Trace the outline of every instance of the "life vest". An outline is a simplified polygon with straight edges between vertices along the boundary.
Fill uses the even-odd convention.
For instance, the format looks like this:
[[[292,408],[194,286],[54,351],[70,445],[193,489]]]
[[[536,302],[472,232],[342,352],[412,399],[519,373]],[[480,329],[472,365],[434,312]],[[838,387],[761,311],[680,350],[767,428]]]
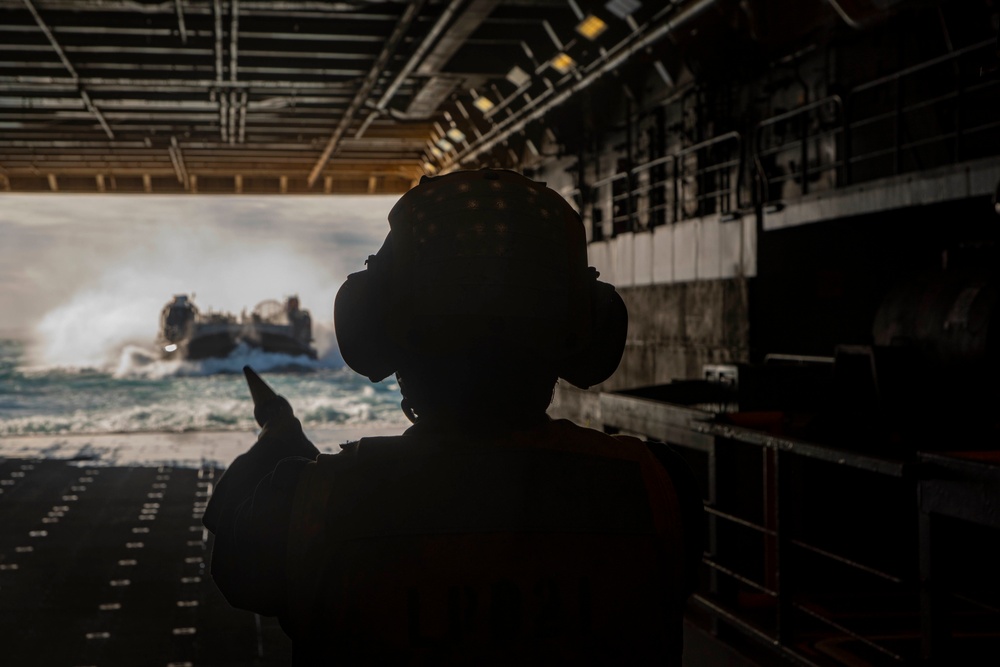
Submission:
[[[292,515],[288,556],[289,614],[281,622],[295,644],[296,664],[662,664],[679,659],[683,546],[676,492],[670,478],[641,440],[610,436],[563,421],[552,421],[533,429],[472,441],[455,436],[404,436],[364,439],[336,455],[322,455],[301,475]]]

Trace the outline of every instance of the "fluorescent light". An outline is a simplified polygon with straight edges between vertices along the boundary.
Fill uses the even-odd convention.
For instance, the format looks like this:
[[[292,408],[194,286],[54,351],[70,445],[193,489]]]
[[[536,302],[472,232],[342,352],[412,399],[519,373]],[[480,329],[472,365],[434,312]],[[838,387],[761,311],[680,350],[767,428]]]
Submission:
[[[455,143],[464,142],[466,137],[462,131],[457,128],[453,127],[447,131],[447,136]]]
[[[519,88],[531,80],[530,75],[521,68],[515,65],[506,75],[506,79]]]
[[[576,63],[568,54],[561,52],[550,61],[551,66],[562,74],[566,74],[568,72],[574,67]]]
[[[431,146],[430,151],[434,157],[438,158],[442,158],[444,155],[443,151],[442,151],[436,146]]]
[[[611,0],[604,5],[606,9],[620,19],[624,20],[633,13],[640,8],[642,3],[638,0]]]
[[[474,99],[473,105],[482,112],[485,113],[492,109],[494,107],[494,103],[488,98],[484,96],[479,96]]]
[[[436,143],[438,147],[442,150],[446,152],[453,150],[454,147],[453,144],[444,138],[440,138]]]
[[[584,20],[576,26],[576,31],[587,39],[594,40],[608,28],[607,24],[597,16],[589,13]]]

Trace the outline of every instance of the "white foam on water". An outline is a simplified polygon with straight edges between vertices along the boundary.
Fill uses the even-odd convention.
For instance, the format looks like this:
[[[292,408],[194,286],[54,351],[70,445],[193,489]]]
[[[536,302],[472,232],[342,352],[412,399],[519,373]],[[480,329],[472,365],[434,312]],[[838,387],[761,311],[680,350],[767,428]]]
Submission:
[[[246,239],[212,229],[187,226],[181,232],[159,229],[144,241],[109,259],[100,276],[81,287],[66,301],[51,309],[36,326],[32,351],[34,365],[51,368],[80,367],[98,369],[122,368],[122,351],[128,351],[127,367],[146,365],[129,346],[151,346],[156,337],[161,309],[175,293],[195,294],[194,301],[203,311],[213,309],[238,313],[265,299],[280,299],[296,293],[304,306],[312,311],[321,355],[327,353],[333,341],[322,319],[332,313],[333,300],[342,278],[332,274],[330,267],[290,243]]]

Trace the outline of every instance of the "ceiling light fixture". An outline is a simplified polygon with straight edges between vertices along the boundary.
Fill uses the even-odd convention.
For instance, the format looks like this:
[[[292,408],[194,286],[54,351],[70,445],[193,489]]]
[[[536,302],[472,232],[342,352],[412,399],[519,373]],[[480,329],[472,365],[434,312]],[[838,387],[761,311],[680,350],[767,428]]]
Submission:
[[[474,96],[473,105],[482,112],[485,113],[492,109],[495,105],[490,99],[484,96]]]
[[[594,40],[608,28],[607,24],[600,18],[592,14],[588,14],[576,27],[577,32],[589,40]]]
[[[572,57],[564,52],[561,52],[550,61],[551,66],[559,72],[559,73],[564,74],[568,73],[576,64]]]
[[[506,75],[506,79],[514,85],[519,88],[529,82],[531,78],[530,75],[517,65],[515,65]]]

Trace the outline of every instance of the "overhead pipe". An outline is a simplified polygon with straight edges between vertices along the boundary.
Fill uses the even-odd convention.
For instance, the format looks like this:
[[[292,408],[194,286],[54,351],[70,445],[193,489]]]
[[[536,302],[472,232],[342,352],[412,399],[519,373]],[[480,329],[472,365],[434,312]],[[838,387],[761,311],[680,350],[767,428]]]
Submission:
[[[213,0],[214,22],[214,47],[216,80],[220,84],[224,78],[223,51],[223,43],[222,12],[220,0]]]
[[[361,138],[371,123],[387,106],[400,86],[418,65],[465,0],[452,0],[442,13],[432,28],[426,35],[417,49],[387,88],[362,126],[355,135],[356,139]]]
[[[243,80],[235,83],[217,81],[213,79],[158,79],[124,78],[92,76],[78,79],[86,87],[115,86],[127,85],[136,90],[163,91],[167,89],[191,89],[199,91],[215,86],[259,89],[292,88],[329,92],[346,89],[347,85],[342,82],[312,82],[258,79],[254,80]],[[28,86],[38,86],[47,92],[51,91],[53,86],[62,86],[75,89],[77,81],[70,77],[34,76],[25,75],[17,77],[17,83],[0,82],[0,91],[20,90]],[[128,71],[142,71],[141,65],[123,64],[117,68]]]
[[[859,31],[864,26],[858,21],[849,15],[847,11],[844,9],[839,0],[825,0],[831,7],[849,27]]]
[[[239,116],[238,139],[238,143],[245,143],[246,118],[248,102],[248,93],[245,89],[241,94],[239,106]]]
[[[341,119],[309,174],[307,184],[309,188],[313,187],[323,169],[336,149],[343,135],[353,120],[355,114],[361,107],[373,89],[395,49],[427,0],[414,0],[407,7],[362,84]]]
[[[170,146],[168,146],[168,152],[171,158],[178,180],[183,186],[185,190],[190,190],[190,181],[180,146],[175,136],[172,136]]]
[[[187,44],[187,34],[183,10],[183,0],[175,0],[176,11],[178,22],[179,33],[181,38],[182,44]]]
[[[591,64],[593,69],[560,92],[550,89],[535,99],[517,112],[510,115],[485,134],[482,141],[477,141],[441,168],[445,171],[450,170],[457,163],[467,163],[491,149],[512,135],[523,130],[528,124],[542,117],[577,93],[587,88],[602,76],[627,62],[632,56],[679,29],[719,2],[719,0],[693,0],[675,12],[670,19],[664,21],[630,43],[631,36],[617,45],[602,62]],[[555,95],[543,104],[539,104],[551,95]]]
[[[213,0],[214,26],[214,53],[215,59],[216,89],[212,91],[211,97],[218,102],[220,134],[221,142],[228,142],[229,136],[229,125],[227,109],[228,99],[226,93],[218,87],[224,82],[224,66],[223,62],[224,54],[221,0]]]
[[[230,50],[230,81],[235,83],[237,80],[238,54],[239,9],[239,0],[231,0],[230,5],[231,13]]]
[[[82,85],[78,74],[50,29],[30,0],[22,0],[57,54],[64,66],[69,72],[85,106],[96,118],[109,139],[114,139],[115,135],[103,115],[93,102],[87,92]]]
[[[230,6],[231,16],[230,45],[230,81],[233,85],[237,82],[238,64],[238,42],[239,20],[239,0],[231,0]],[[239,103],[236,90],[231,90],[229,94],[228,134],[230,144],[235,144],[237,140],[237,107]],[[240,116],[245,116],[245,109],[239,108]],[[245,99],[246,94],[244,90],[243,99]],[[243,128],[239,128],[241,135]]]

